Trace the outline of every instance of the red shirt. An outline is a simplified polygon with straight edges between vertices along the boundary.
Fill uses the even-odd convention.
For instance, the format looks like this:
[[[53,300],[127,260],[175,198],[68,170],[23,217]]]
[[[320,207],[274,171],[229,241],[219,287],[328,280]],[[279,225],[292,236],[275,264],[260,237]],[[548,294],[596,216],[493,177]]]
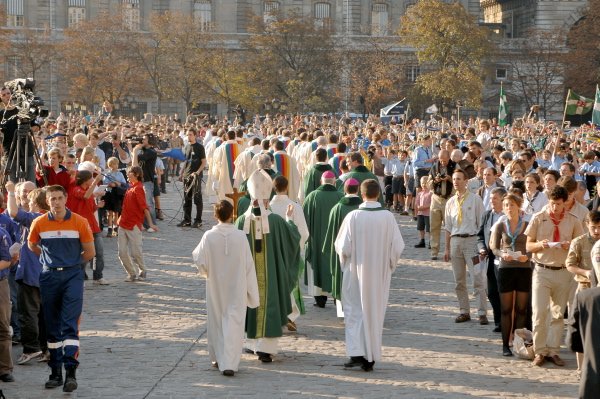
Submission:
[[[73,184],[68,191],[67,203],[66,204],[67,208],[73,212],[82,216],[87,220],[93,233],[99,233],[101,232],[96,216],[97,206],[93,195],[86,199],[84,196],[87,190],[77,185]]]
[[[122,206],[121,217],[120,215],[119,226],[127,230],[131,230],[136,226],[142,230],[142,226],[145,218],[145,210],[148,209],[143,184],[139,181],[135,183],[126,191]]]
[[[60,185],[68,191],[71,184],[71,177],[68,171],[64,166],[60,165],[60,169],[57,173],[52,166],[47,165],[43,166],[46,172],[48,186],[53,185]],[[44,181],[42,175],[36,171],[36,181],[38,187],[44,187]]]

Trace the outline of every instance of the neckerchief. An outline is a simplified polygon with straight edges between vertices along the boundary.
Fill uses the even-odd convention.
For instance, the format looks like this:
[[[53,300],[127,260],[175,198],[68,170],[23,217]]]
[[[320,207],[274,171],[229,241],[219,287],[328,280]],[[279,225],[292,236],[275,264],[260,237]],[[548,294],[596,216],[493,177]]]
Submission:
[[[462,225],[463,215],[462,210],[462,206],[464,203],[469,194],[469,191],[467,190],[462,198],[460,197],[458,191],[456,195],[457,197],[458,210],[457,221],[458,226]]]
[[[506,219],[505,223],[506,233],[511,240],[511,247],[513,252],[516,252],[515,245],[516,247],[516,242],[517,238],[520,233],[522,227],[523,219],[521,216],[519,216],[517,226],[514,232],[511,232],[510,227],[510,222],[508,218]]]
[[[536,191],[536,192],[532,199],[529,198],[529,195],[526,191],[525,195],[527,200],[528,200],[527,213],[532,213],[534,212],[533,203],[536,199],[540,192],[541,191]]]
[[[554,225],[553,240],[555,242],[560,242],[560,234],[559,225],[563,218],[564,218],[565,213],[564,209],[562,213],[557,219],[552,212],[548,212],[551,220]]]

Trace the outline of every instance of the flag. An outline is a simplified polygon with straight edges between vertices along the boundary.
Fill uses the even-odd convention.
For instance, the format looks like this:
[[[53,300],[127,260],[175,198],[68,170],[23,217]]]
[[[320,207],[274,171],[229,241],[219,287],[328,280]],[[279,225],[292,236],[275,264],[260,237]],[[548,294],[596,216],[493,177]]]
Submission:
[[[593,109],[592,118],[592,124],[598,126],[600,126],[600,89],[597,84],[595,97],[595,101]]]
[[[567,99],[566,104],[565,115],[582,115],[586,114],[591,111],[595,100],[578,95],[570,90],[569,90]]]
[[[436,105],[437,104],[434,104],[427,108],[425,112],[428,114],[436,114],[438,113],[438,109]]]
[[[505,93],[504,92],[503,88],[501,85],[500,92],[500,99],[498,117],[498,123],[500,127],[503,127],[507,125],[508,121],[508,106]]]

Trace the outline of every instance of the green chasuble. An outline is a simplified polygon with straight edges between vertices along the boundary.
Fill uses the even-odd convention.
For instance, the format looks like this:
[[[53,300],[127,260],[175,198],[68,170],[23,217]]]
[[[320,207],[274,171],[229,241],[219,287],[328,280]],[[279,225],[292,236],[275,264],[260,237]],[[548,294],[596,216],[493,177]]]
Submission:
[[[263,236],[262,240],[255,240],[255,221],[250,221],[250,231],[247,235],[255,265],[259,290],[260,304],[257,309],[247,309],[246,320],[246,329],[247,337],[253,339],[268,337],[282,337],[282,326],[287,324],[288,316],[292,311],[290,295],[297,282],[300,253],[299,248],[300,235],[296,226],[293,222],[287,222],[277,214],[270,213],[268,217],[269,225],[269,233]],[[243,230],[246,215],[240,215],[235,223],[237,228]]]
[[[332,166],[328,164],[316,164],[310,169],[304,178],[303,187],[304,198],[307,198],[309,194],[317,188],[321,186],[321,176],[327,171],[332,171],[335,175],[335,172]]]
[[[314,285],[321,288],[324,292],[331,292],[332,277],[329,256],[322,251],[323,243],[325,239],[328,221],[331,210],[340,200],[344,196],[333,185],[327,184],[319,187],[306,197],[303,206],[304,215],[310,233],[306,246],[305,260],[310,263],[313,271]],[[308,277],[305,273],[305,283],[308,284]]]
[[[362,185],[362,182],[368,179],[372,179],[379,182],[378,178],[363,165],[359,165],[348,173],[346,180],[353,178],[357,179]],[[383,206],[384,202],[383,196],[380,189],[379,201]],[[359,190],[359,196],[361,195]],[[343,187],[342,190],[343,192]]]
[[[323,253],[329,255],[331,270],[332,280],[332,295],[336,300],[341,300],[341,295],[342,273],[338,256],[334,246],[339,230],[346,215],[352,211],[357,209],[362,202],[361,197],[343,197],[332,209],[329,215],[327,230],[322,250]]]

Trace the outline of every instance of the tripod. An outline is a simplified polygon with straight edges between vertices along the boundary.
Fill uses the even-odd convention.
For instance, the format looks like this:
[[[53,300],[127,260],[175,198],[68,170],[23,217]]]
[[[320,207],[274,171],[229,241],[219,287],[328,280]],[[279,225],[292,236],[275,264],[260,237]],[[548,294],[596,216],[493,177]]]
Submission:
[[[18,119],[18,126],[13,137],[5,166],[2,174],[1,187],[3,188],[8,180],[12,170],[16,167],[16,178],[17,182],[27,180],[29,169],[27,159],[30,147],[31,146],[35,164],[42,175],[45,186],[47,182],[46,172],[43,166],[41,158],[34,144],[35,142],[29,123],[22,123]]]

